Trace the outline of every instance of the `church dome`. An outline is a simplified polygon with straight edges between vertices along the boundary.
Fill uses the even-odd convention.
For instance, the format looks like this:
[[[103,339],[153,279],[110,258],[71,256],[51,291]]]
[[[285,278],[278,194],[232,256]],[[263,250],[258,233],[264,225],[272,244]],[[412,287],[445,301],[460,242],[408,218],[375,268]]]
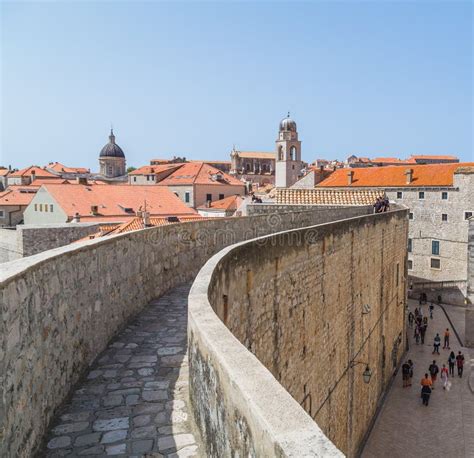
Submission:
[[[113,133],[113,129],[111,129],[111,132],[109,138],[109,143],[106,144],[102,149],[100,153],[100,157],[108,157],[125,158],[124,152],[123,151],[115,142],[115,137]]]
[[[288,112],[288,116],[281,121],[280,123],[279,130],[280,132],[285,131],[297,132],[297,127],[295,121],[290,118],[290,114]]]

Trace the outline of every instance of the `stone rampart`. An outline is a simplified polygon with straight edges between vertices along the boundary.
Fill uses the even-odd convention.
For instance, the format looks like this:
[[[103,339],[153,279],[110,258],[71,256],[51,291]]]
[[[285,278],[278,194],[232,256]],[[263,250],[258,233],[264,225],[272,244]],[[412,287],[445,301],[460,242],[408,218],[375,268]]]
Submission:
[[[0,275],[0,456],[30,457],[37,450],[48,424],[57,409],[88,367],[116,333],[151,300],[160,296],[172,287],[191,280],[211,255],[228,245],[278,231],[330,221],[343,215],[326,210],[236,218],[227,218],[165,226],[88,241],[62,247],[4,264]],[[348,217],[364,214],[371,209],[363,208],[348,209],[343,213]]]
[[[305,457],[356,456],[382,397],[404,352],[405,332],[407,210],[360,217],[272,235],[226,248],[208,261],[195,280],[189,296],[189,322],[190,390],[195,417],[211,456],[284,456]],[[363,373],[368,365],[371,372],[370,383],[364,383]]]

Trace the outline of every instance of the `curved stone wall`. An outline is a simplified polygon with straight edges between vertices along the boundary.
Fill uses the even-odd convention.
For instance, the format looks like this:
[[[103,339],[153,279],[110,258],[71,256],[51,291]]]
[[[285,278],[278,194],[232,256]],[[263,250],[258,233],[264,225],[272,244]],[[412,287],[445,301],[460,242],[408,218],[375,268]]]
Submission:
[[[34,454],[55,411],[93,360],[106,346],[108,341],[147,303],[178,284],[189,281],[196,275],[200,267],[217,251],[230,244],[273,232],[370,212],[371,207],[334,209],[315,209],[311,211],[203,221],[154,228],[62,247],[2,265],[0,282],[0,456],[28,457]]]
[[[230,456],[238,452],[239,456],[342,456],[356,456],[381,398],[403,353],[406,286],[406,241],[408,225],[406,209],[388,213],[360,217],[272,235],[226,248],[208,261],[195,280],[189,296],[189,348],[191,396],[195,415],[211,456]],[[362,374],[368,364],[373,374],[368,384],[364,383]]]

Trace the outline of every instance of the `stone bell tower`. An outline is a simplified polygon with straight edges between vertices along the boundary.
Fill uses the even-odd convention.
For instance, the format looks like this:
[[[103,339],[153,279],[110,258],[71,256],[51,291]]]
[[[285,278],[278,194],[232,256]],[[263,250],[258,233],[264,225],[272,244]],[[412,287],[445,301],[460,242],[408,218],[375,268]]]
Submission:
[[[292,186],[298,179],[302,167],[301,158],[301,141],[298,140],[298,135],[296,123],[290,117],[288,112],[288,117],[284,118],[280,123],[278,137],[276,141],[276,156],[275,181],[276,187],[284,188]]]

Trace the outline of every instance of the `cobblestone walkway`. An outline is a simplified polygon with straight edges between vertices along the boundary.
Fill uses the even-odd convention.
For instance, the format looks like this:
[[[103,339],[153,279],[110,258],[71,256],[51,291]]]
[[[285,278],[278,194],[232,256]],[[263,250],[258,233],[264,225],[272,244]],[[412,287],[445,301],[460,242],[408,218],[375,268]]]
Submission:
[[[204,455],[203,448],[198,443],[189,405],[187,350],[187,298],[190,286],[181,286],[152,303],[111,343],[88,373],[87,379],[74,393],[69,403],[62,408],[47,438],[47,445],[43,455],[49,457],[66,456],[70,457],[90,455],[103,456],[169,457],[195,457]]]
[[[431,458],[435,457],[468,458],[474,457],[474,395],[467,384],[470,366],[468,349],[461,348],[444,313],[439,307],[435,305],[434,318],[429,323],[424,345],[416,345],[413,338],[413,330],[409,329],[410,349],[406,358],[413,360],[415,367],[412,387],[403,388],[401,370],[397,375],[393,385],[390,390],[364,450],[361,458],[379,458],[385,456],[391,458]],[[434,334],[439,333],[442,339],[445,328],[451,328],[450,345],[455,354],[461,349],[465,357],[465,369],[463,378],[458,378],[456,369],[455,376],[449,378],[451,385],[449,390],[443,390],[439,377],[427,408],[422,405],[420,397],[420,381],[433,359],[441,367],[444,362],[448,368],[447,359],[450,351],[440,348],[440,355],[432,355]],[[464,325],[460,319],[452,320],[457,328]],[[410,308],[412,312],[418,304],[410,300]],[[428,307],[424,305],[424,315],[428,314]],[[450,305],[444,306],[448,314]]]

